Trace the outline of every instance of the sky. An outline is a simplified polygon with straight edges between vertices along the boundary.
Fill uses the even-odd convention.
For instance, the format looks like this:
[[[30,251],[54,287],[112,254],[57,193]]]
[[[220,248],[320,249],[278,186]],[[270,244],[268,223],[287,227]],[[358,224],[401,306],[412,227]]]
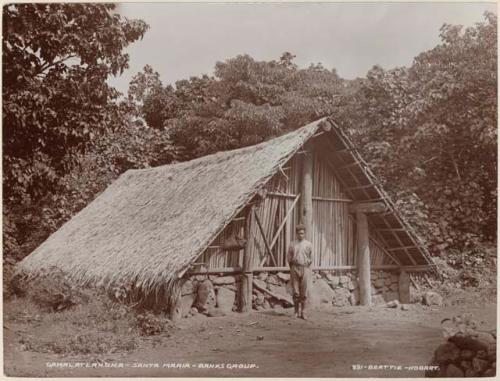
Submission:
[[[439,29],[444,23],[468,26],[484,20],[483,14],[486,10],[496,12],[496,3],[280,3],[255,4],[233,3],[122,3],[117,5],[117,12],[130,19],[143,19],[150,27],[143,39],[131,44],[126,50],[130,57],[129,68],[122,76],[110,78],[109,83],[125,94],[131,78],[148,64],[159,73],[163,84],[173,84],[178,80],[205,74],[212,75],[215,63],[242,54],[248,54],[256,60],[277,60],[285,50],[296,55],[295,63],[301,67],[320,62],[328,69],[335,68],[341,77],[348,79],[364,76],[373,65],[378,64],[387,70],[399,66],[409,66],[416,55],[439,44]]]

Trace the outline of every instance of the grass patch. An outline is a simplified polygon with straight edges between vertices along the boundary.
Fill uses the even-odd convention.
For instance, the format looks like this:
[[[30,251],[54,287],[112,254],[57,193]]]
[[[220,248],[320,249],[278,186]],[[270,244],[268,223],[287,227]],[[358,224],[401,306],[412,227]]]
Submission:
[[[28,296],[14,298],[4,303],[4,319],[5,327],[16,332],[19,338],[18,342],[22,350],[44,353],[53,353],[63,355],[105,354],[129,352],[136,349],[145,338],[143,336],[159,335],[163,338],[169,337],[169,331],[174,327],[164,314],[154,314],[150,312],[139,313],[134,309],[118,302],[113,301],[105,294],[100,294],[94,291],[85,291],[85,302],[70,307],[58,312],[42,307],[39,302],[35,302]]]

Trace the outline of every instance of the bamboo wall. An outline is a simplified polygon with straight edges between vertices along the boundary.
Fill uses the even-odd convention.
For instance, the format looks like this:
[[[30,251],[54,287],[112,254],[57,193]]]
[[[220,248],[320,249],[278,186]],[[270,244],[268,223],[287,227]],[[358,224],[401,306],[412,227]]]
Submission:
[[[220,247],[223,243],[235,235],[242,237],[244,236],[245,219],[240,219],[231,222],[205,251],[196,263],[202,264],[209,269],[231,267],[241,267],[243,259],[243,250],[231,250],[233,251],[222,250]]]
[[[313,243],[313,267],[356,266],[356,224],[354,218],[348,211],[349,203],[344,200],[350,199],[341,189],[340,184],[329,167],[315,154],[313,168],[313,230],[307,233],[307,239]],[[264,240],[255,219],[251,229],[249,247],[254,259],[253,267],[276,267],[287,266],[286,255],[289,243],[295,238],[295,227],[299,222],[299,201],[278,235],[276,233],[294,202],[300,188],[301,168],[300,164],[301,156],[297,154],[266,184],[267,196],[264,200],[255,206],[255,212],[263,228],[267,241],[272,247],[272,259],[268,256]],[[223,251],[219,247],[223,241],[235,234],[243,236],[245,220],[241,219],[231,222],[199,259],[210,269],[242,266],[242,251]],[[382,265],[395,263],[384,253],[383,247],[371,236],[370,247],[372,265]]]

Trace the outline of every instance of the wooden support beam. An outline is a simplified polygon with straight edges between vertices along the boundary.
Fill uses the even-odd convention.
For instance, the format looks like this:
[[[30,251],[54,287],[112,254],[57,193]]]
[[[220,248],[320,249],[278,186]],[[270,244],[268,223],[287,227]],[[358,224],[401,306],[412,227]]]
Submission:
[[[355,162],[350,163],[337,168],[339,170],[347,169],[352,167],[360,165],[360,162],[359,161],[355,161]]]
[[[407,304],[411,302],[410,293],[410,277],[409,275],[406,271],[402,270],[399,276],[399,283],[398,287],[399,293],[399,299],[402,304]]]
[[[289,198],[294,199],[298,196],[294,194],[281,193],[277,192],[268,192],[267,195],[273,197]]]
[[[359,190],[363,189],[374,188],[375,186],[375,184],[369,184],[365,185],[361,185],[353,187],[350,187],[349,190]]]
[[[192,275],[209,275],[226,274],[241,273],[243,269],[242,267],[222,267],[220,268],[214,268],[206,270],[200,271],[189,271],[188,270],[187,275],[191,276]]]
[[[358,251],[357,256],[358,276],[360,300],[360,305],[371,305],[371,280],[369,239],[368,222],[366,214],[360,211],[356,211],[357,231],[357,249]]]
[[[372,229],[378,232],[384,232],[401,231],[406,231],[406,229],[402,228],[375,228],[377,229]]]
[[[392,233],[400,245],[404,247],[404,250],[407,256],[410,260],[413,265],[416,265],[416,262],[413,257],[409,252],[407,249],[412,248],[407,246],[405,247],[403,243],[396,232],[393,231]],[[416,246],[417,248],[419,247],[417,246]],[[384,220],[385,222],[385,219]],[[387,223],[386,224],[387,226]]]
[[[281,232],[287,221],[291,215],[296,205],[300,198],[300,194],[298,194],[287,212],[283,220],[277,230],[274,237],[271,242],[270,246],[271,250],[274,246]]]
[[[373,199],[367,199],[359,200],[359,202],[368,203],[383,202],[387,200],[383,198],[375,198]],[[366,190],[363,190],[365,193],[366,195]],[[390,210],[388,209],[385,211],[387,212]]]
[[[240,287],[240,299],[239,308],[240,312],[247,312],[251,311],[252,307],[253,267],[253,257],[250,248],[250,243],[251,239],[250,235],[253,222],[254,211],[255,207],[252,205],[248,208],[247,213],[245,227],[245,235],[246,241],[243,259],[243,266]]]
[[[357,212],[366,213],[381,213],[386,211],[387,210],[387,206],[383,203],[379,202],[375,203],[371,203],[359,202],[357,203],[353,203],[353,204],[349,206],[349,211],[352,213],[359,213]]]
[[[413,265],[416,265],[416,263],[412,256],[408,252],[407,248],[403,247],[406,245],[404,245],[399,237],[394,230],[390,231],[391,234],[397,241],[401,246],[400,248],[393,248],[396,249],[391,251],[397,251],[398,249],[402,249],[405,253],[405,254]],[[391,229],[390,225],[385,218],[383,215],[381,219],[387,228]],[[389,252],[392,249],[388,249]],[[398,218],[398,222],[400,222],[399,220]]]
[[[315,201],[322,201],[340,203],[350,203],[354,201],[352,199],[334,198],[315,197],[314,197],[312,197],[312,200]]]
[[[397,251],[401,250],[406,251],[406,249],[418,248],[418,246],[411,245],[409,246],[402,246],[394,248],[391,248],[387,250],[389,251]]]
[[[272,292],[272,291],[265,289],[267,288],[262,287],[257,283],[254,281],[253,285],[254,287],[262,292],[266,293],[271,296],[278,300],[285,301],[288,305],[289,306],[293,306],[293,300],[287,295],[280,295]]]
[[[179,320],[182,316],[182,301],[181,288],[180,284],[181,280],[178,280],[176,285],[173,288],[170,297],[169,315],[169,319],[174,322]]]
[[[357,270],[357,266],[313,266],[310,268],[314,271],[325,270],[325,271],[334,270]],[[254,272],[289,272],[291,268],[287,267],[258,267],[254,269]]]
[[[310,147],[307,143],[304,148],[308,153],[302,157],[301,195],[300,216],[300,221],[306,228],[306,235],[312,235],[313,207],[312,197],[313,173],[313,152]]]
[[[338,128],[333,129],[333,131],[345,147],[353,150],[352,154],[356,160],[362,164],[363,170],[368,179],[372,182],[378,183],[378,181],[376,177],[371,170],[366,162],[357,151],[343,131]],[[402,226],[407,227],[408,236],[414,244],[418,247],[420,252],[429,263],[433,262],[426,249],[421,249],[417,239],[409,226],[406,221],[399,217],[397,213],[393,215]],[[393,203],[390,199],[387,193],[382,189],[377,189],[382,196],[385,201],[390,205],[391,209],[396,209]],[[409,258],[412,263],[416,263],[412,256],[406,250],[406,254]],[[332,124],[336,127],[334,120],[330,120]]]
[[[272,251],[265,235],[265,233],[260,221],[259,217],[258,217],[256,212],[254,209],[254,215],[256,222],[264,242],[266,249],[267,253],[271,259],[274,265],[276,266],[276,264],[273,254],[272,256]]]
[[[397,258],[393,256],[387,251],[386,247],[390,247],[389,246],[386,240],[382,235],[378,234],[376,236],[382,240],[385,245],[385,246],[379,243],[372,237],[370,239],[379,245],[380,249],[381,248],[385,255],[386,255],[399,265],[401,265],[401,263]],[[353,216],[349,215],[348,218],[356,224],[356,221],[351,217]],[[373,229],[370,229],[370,231],[373,231]]]
[[[397,265],[377,265],[375,266],[371,266],[371,270],[385,270],[389,271],[404,270],[407,272],[426,272],[433,271],[432,266],[424,265],[409,266]],[[235,274],[243,272],[241,267],[225,267],[223,268],[215,268],[203,271],[190,271],[185,274],[189,276],[194,275],[206,275],[229,274]],[[358,270],[358,267],[354,266],[312,266],[312,271],[335,271],[354,270]],[[269,272],[289,272],[290,270],[289,266],[263,267],[259,266],[252,269],[252,273]]]
[[[385,249],[385,247],[372,237],[370,237],[370,241],[375,245],[377,246],[379,250],[380,250],[395,263],[401,266],[401,262],[395,257]],[[371,228],[370,231],[372,231]]]

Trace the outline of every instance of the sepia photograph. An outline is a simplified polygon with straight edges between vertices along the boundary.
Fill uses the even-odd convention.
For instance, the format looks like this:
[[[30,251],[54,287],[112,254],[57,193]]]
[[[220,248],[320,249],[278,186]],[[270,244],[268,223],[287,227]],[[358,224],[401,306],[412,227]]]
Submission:
[[[498,123],[497,2],[264,2],[258,3],[4,2],[2,9],[2,77],[3,375],[7,377],[76,377],[401,378],[496,377],[497,277],[497,127]]]

